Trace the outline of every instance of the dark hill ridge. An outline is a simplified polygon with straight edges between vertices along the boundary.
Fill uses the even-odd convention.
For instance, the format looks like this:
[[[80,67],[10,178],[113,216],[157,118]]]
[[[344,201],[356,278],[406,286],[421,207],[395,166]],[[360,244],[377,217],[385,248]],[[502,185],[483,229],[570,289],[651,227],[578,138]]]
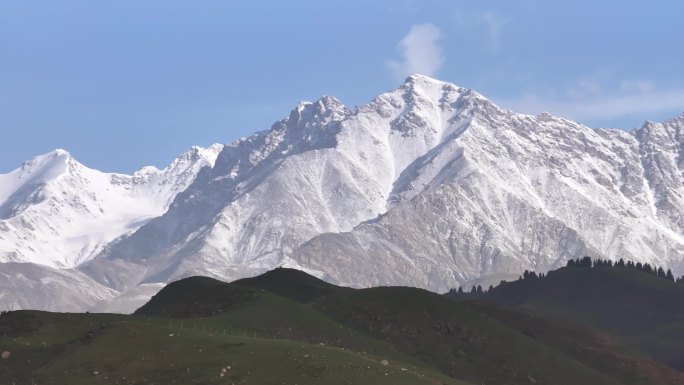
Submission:
[[[278,268],[255,277],[242,279],[232,282],[238,285],[267,290],[297,301],[304,302],[311,301],[331,294],[343,289],[343,288],[333,285],[299,270],[287,268]]]
[[[266,291],[302,303],[311,302],[334,293],[350,289],[335,286],[299,270],[286,268],[278,268],[255,277],[242,279],[229,283],[206,277],[189,277],[169,284],[156,295],[146,304],[136,311],[136,315],[150,315],[174,317],[201,317],[214,315],[235,306],[244,305],[258,296],[261,292]]]
[[[477,298],[502,308],[520,310],[530,314],[577,322],[605,331],[618,338],[629,346],[642,352],[663,363],[679,370],[684,370],[684,347],[681,343],[684,339],[684,285],[634,268],[602,266],[598,267],[567,267],[552,271],[542,278],[531,275],[526,279],[504,283],[479,296],[450,292],[447,296],[457,300]]]
[[[269,331],[286,338],[317,341],[351,350],[363,350],[381,354],[382,349],[396,350],[400,354],[416,358],[455,378],[462,378],[473,382],[525,384],[684,384],[683,374],[669,369],[627,350],[608,335],[570,322],[550,320],[473,303],[455,303],[442,296],[424,290],[404,287],[383,287],[358,290],[334,286],[300,271],[280,268],[256,277],[228,283],[197,277],[181,280],[160,291],[150,302],[138,311],[138,315],[169,317],[211,317],[218,329],[234,321],[238,315],[241,326],[260,333]],[[382,341],[384,348],[372,347],[367,340]],[[338,330],[347,330],[346,335]]]
[[[189,277],[169,284],[165,287],[147,303],[135,312],[136,315],[151,315],[171,317],[205,317],[215,315],[233,307],[246,304],[257,295],[256,291],[247,287],[229,284],[212,278],[204,277]]]

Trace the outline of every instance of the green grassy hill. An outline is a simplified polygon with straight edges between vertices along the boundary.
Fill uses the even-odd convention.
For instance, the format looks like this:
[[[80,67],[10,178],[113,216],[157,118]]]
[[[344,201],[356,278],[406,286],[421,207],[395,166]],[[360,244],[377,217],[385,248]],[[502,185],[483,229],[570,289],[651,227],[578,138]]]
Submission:
[[[431,368],[391,361],[383,365],[384,357],[350,351],[328,346],[297,341],[246,336],[246,333],[224,334],[215,330],[182,328],[165,320],[140,317],[116,317],[101,315],[50,314],[31,312],[15,312],[10,316],[40,320],[41,326],[29,333],[3,337],[3,349],[11,352],[11,356],[0,363],[0,383],[5,384],[285,384],[423,384],[427,385],[442,384],[466,385],[466,383],[449,378]]]
[[[552,384],[603,383],[623,383],[646,384],[653,379],[642,377],[637,369],[617,375],[615,369],[623,364],[626,353],[619,345],[611,345],[604,360],[610,364],[597,365],[591,360],[581,360],[502,322],[482,309],[466,304],[453,303],[441,296],[419,289],[395,287],[358,290],[336,287],[296,270],[288,269],[276,269],[261,276],[238,281],[232,284],[215,283],[223,290],[211,289],[211,299],[204,294],[198,295],[211,303],[233,303],[219,299],[236,295],[230,293],[247,291],[251,302],[223,311],[221,316],[212,318],[212,327],[221,328],[223,324],[238,325],[239,329],[275,336],[314,342],[318,341],[352,350],[399,357],[404,360],[417,359],[453,377],[465,379],[475,383],[548,383]],[[169,292],[154,299],[137,313],[168,317],[171,310],[163,305],[166,298],[175,298],[174,305],[184,309],[193,308],[198,296],[180,302],[181,295],[172,294],[173,285],[168,285]],[[654,372],[665,372],[668,379],[681,380],[680,374],[654,364]],[[630,362],[646,366],[653,363],[639,356]],[[594,336],[586,335],[578,343],[590,345]],[[199,311],[196,316],[206,314]]]
[[[635,350],[642,352],[656,360],[679,370],[684,370],[684,325],[684,286],[639,270],[623,267],[566,267],[549,273],[543,278],[526,279],[502,284],[479,298],[497,306],[558,319],[578,322],[607,332]]]
[[[258,277],[227,283],[203,277],[192,277],[170,284],[133,315],[87,314],[60,314],[25,311],[10,312],[0,316],[0,351],[10,351],[10,357],[0,360],[0,384],[396,384],[607,384],[684,384],[684,375],[628,351],[600,332],[475,302],[454,302],[442,296],[419,289],[392,287],[357,290],[336,287],[296,270],[278,269]]]

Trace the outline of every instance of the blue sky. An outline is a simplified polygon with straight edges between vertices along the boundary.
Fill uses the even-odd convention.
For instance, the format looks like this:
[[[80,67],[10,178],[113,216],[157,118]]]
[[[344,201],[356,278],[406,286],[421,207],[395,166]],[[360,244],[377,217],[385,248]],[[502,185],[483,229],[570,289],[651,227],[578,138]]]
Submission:
[[[323,95],[334,95],[350,106],[364,104],[378,94],[398,86],[409,72],[419,72],[477,90],[501,106],[530,114],[547,111],[596,127],[632,128],[647,120],[661,121],[684,112],[684,30],[681,26],[684,4],[680,1],[625,2],[621,1],[476,0],[310,1],[197,1],[151,0],[140,1],[0,0],[0,172],[8,172],[35,155],[63,147],[88,166],[106,171],[129,172],[148,164],[162,167],[190,146],[226,142],[268,128],[301,100],[314,100]]]

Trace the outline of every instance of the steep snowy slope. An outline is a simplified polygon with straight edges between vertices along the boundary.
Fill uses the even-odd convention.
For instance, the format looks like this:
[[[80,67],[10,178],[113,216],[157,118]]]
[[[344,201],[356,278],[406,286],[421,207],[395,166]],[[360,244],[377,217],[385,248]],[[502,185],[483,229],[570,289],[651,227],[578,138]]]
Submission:
[[[0,176],[0,256],[5,261],[20,260],[76,268],[60,272],[90,279],[91,293],[108,287],[100,302],[92,294],[87,303],[99,309],[123,309],[171,280],[192,275],[207,275],[230,281],[282,265],[302,269],[333,282],[352,286],[409,285],[440,291],[466,284],[496,282],[518,276],[524,269],[546,270],[585,255],[614,259],[622,257],[672,268],[677,275],[684,274],[684,115],[663,123],[650,123],[633,131],[594,129],[547,114],[528,116],[501,109],[476,92],[416,74],[398,88],[379,96],[365,106],[349,109],[333,97],[302,103],[272,128],[224,146],[212,167],[186,166],[188,178],[179,178],[184,173],[144,169],[132,177],[101,174],[78,165],[65,153],[47,154],[24,167],[31,170]],[[96,229],[97,236],[71,229]],[[55,248],[31,240],[46,238]]]
[[[163,281],[186,274],[206,274],[225,277],[239,277],[259,272],[279,264],[285,252],[320,233],[350,230],[358,223],[385,211],[386,196],[392,181],[391,177],[367,167],[361,160],[348,157],[337,148],[341,121],[352,113],[334,98],[325,97],[314,103],[300,103],[288,118],[276,123],[271,129],[226,146],[219,156],[213,169],[200,174],[192,186],[177,197],[167,213],[112,247],[107,259],[123,259],[144,265],[148,279]],[[370,163],[387,164],[387,154],[368,152]]]
[[[546,114],[528,116],[502,110],[476,92],[418,75],[410,77],[402,86],[353,111],[328,96],[312,104],[303,103],[269,130],[230,145],[220,154],[214,169],[203,173],[187,191],[179,195],[167,214],[148,223],[133,235],[111,246],[106,259],[122,260],[146,270],[143,282],[165,281],[195,273],[230,279],[251,275],[281,264],[308,270],[336,282],[358,286],[405,283],[441,291],[479,278],[492,281],[517,276],[524,268],[547,269],[584,254],[613,258],[626,257],[678,268],[684,250],[681,232],[675,220],[684,210],[678,201],[683,187],[672,167],[661,170],[674,157],[661,155],[669,148],[682,148],[681,140],[675,135],[646,140],[646,131],[681,130],[681,119],[661,124],[649,124],[632,133],[614,130],[596,130]]]
[[[489,102],[482,102],[483,111],[476,113],[465,131],[437,147],[415,165],[410,173],[420,176],[409,190],[399,193],[407,198],[374,223],[361,225],[347,234],[326,234],[312,239],[291,255],[299,264],[325,273],[329,280],[351,285],[407,284],[443,291],[458,283],[482,281],[488,284],[517,277],[524,268],[543,271],[562,265],[567,259],[587,255],[615,259],[622,257],[674,268],[681,275],[684,255],[684,240],[678,219],[684,211],[681,201],[682,187],[679,157],[671,152],[682,147],[682,141],[673,134],[657,143],[643,141],[644,131],[665,130],[680,132],[684,128],[681,117],[663,124],[649,124],[631,133],[613,130],[595,130],[545,114],[536,117],[520,115],[498,109]]]
[[[684,204],[684,179],[682,174],[684,167],[684,113],[676,118],[662,123],[648,122],[641,128],[632,132],[639,142],[639,153],[645,176],[649,188],[652,192],[651,200],[652,208],[659,220],[666,223],[668,227],[680,235],[684,233],[684,219],[682,215]]]
[[[46,266],[28,263],[0,263],[0,310],[36,309],[48,311],[71,312],[81,312],[87,310],[97,303],[109,302],[120,294],[105,286],[100,285],[85,275],[70,269],[66,270],[50,268]]]
[[[83,166],[64,150],[57,150],[30,160],[11,173],[0,176],[0,262],[28,262],[61,268],[74,267],[94,256],[108,243],[119,236],[133,231],[151,218],[161,215],[176,195],[192,183],[199,170],[205,166],[212,166],[222,146],[216,145],[206,149],[196,147],[181,155],[162,171],[152,167],[146,167],[131,175],[103,173]]]
[[[165,215],[152,221],[131,236],[112,246],[107,255],[108,260],[126,260],[147,270],[145,281],[162,281],[198,273],[231,279],[258,273],[288,261],[286,255],[307,240],[320,233],[348,231],[360,223],[375,218],[386,211],[393,197],[394,184],[403,169],[417,157],[436,145],[451,126],[447,122],[451,114],[440,112],[439,107],[429,100],[434,97],[446,98],[439,103],[448,103],[475,93],[443,83],[448,91],[420,89],[413,84],[424,78],[415,76],[399,89],[383,97],[389,104],[349,110],[333,97],[325,97],[314,103],[300,103],[287,118],[275,124],[271,129],[227,146],[219,156],[213,170],[201,174],[190,188],[179,196]],[[431,126],[417,139],[405,135],[425,120]],[[97,259],[93,264],[107,263]]]

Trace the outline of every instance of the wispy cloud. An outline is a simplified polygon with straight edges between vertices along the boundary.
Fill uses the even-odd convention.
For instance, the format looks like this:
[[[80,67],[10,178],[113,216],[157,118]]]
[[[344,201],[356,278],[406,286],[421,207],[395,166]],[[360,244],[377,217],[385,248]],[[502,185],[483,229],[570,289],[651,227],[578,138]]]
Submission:
[[[620,84],[620,90],[627,92],[646,92],[654,90],[656,86],[652,82],[644,80],[623,80]]]
[[[483,30],[486,38],[485,46],[490,53],[498,53],[500,50],[502,33],[507,22],[505,18],[492,11],[466,11],[459,9],[453,10],[453,19],[455,28],[460,31],[469,32],[473,30]]]
[[[645,116],[669,112],[678,113],[684,111],[684,89],[655,89],[652,84],[640,82],[627,87],[640,87],[637,92],[623,92],[607,94],[601,94],[586,98],[561,99],[538,94],[527,94],[519,99],[499,100],[498,102],[501,106],[519,112],[533,114],[547,111],[555,115],[561,116],[580,121],[587,120],[610,120],[633,116]]]
[[[401,80],[407,76],[413,74],[418,73],[429,76],[435,76],[442,67],[445,62],[439,42],[441,35],[440,29],[431,23],[423,24],[413,25],[407,35],[399,42],[398,49],[402,57],[400,61],[390,61],[388,65],[398,79]]]
[[[496,100],[501,106],[522,113],[534,114],[545,112],[584,122],[609,122],[624,121],[624,118],[636,118],[644,120],[651,116],[662,116],[666,114],[677,114],[684,111],[684,88],[658,86],[653,81],[636,78],[620,78],[613,69],[600,69],[588,75],[577,77],[563,89],[537,88],[517,98]]]

